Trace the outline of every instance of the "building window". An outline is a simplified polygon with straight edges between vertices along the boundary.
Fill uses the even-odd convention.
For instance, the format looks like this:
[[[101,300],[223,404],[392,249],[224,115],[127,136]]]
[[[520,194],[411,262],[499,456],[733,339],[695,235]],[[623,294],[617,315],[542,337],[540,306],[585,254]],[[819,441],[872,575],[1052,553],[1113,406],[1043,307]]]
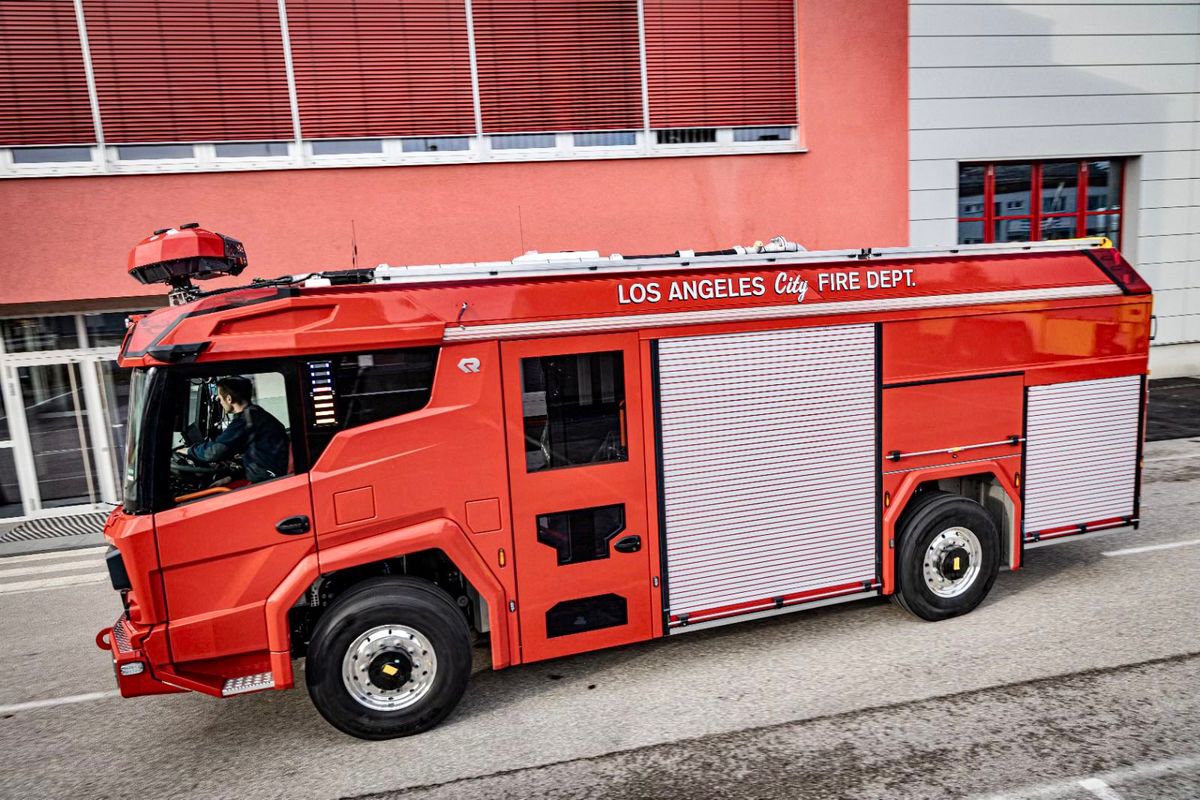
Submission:
[[[343,140],[318,140],[311,142],[313,156],[373,154],[381,154],[383,150],[383,143],[381,139],[347,139]]]
[[[12,149],[12,159],[14,164],[78,163],[83,162],[90,162],[92,158],[90,147],[33,147],[33,148]]]
[[[1027,163],[1005,162],[959,165],[958,240],[962,244],[1022,241],[1042,241],[1104,235],[1120,245],[1123,161],[1116,159],[1031,162]]]
[[[287,157],[289,153],[288,142],[255,142],[253,143],[219,143],[215,145],[215,155],[219,158],[234,158]]]

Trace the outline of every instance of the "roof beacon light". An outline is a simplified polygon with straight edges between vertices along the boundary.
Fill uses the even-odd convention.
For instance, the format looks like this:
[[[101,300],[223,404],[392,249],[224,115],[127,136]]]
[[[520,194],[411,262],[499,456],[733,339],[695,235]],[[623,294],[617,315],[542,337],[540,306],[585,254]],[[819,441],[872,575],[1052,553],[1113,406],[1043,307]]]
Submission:
[[[163,283],[170,286],[172,303],[185,302],[195,297],[198,292],[191,282],[193,278],[201,280],[225,276],[236,276],[244,270],[248,263],[244,246],[241,242],[228,236],[201,228],[193,221],[175,228],[160,229],[136,244],[129,254],[128,271],[132,277],[144,284]]]

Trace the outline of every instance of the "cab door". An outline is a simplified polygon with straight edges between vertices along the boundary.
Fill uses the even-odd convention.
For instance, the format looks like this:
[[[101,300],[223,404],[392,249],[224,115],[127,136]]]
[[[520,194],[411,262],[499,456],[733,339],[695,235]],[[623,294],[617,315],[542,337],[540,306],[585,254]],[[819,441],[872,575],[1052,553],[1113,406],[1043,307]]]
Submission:
[[[502,343],[502,353],[519,615],[523,661],[532,661],[647,639],[652,635],[652,617],[647,508],[645,493],[645,432],[642,426],[639,352],[636,334],[620,334]]]

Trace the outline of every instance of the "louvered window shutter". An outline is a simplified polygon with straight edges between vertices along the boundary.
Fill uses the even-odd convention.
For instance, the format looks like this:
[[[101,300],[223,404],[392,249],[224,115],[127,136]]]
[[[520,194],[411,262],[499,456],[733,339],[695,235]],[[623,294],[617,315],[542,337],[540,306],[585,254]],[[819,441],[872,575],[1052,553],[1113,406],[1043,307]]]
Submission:
[[[72,0],[3,0],[0,4],[0,145],[23,145],[90,144],[96,142],[77,23]]]
[[[288,19],[302,129],[305,138],[350,137],[425,136],[475,133],[465,3],[461,0],[287,0]]]
[[[90,48],[106,140],[111,143],[284,140],[293,135],[277,0],[189,0],[181,3],[150,0],[84,0]]]
[[[647,72],[651,126],[657,128],[787,125],[797,124],[795,0],[645,0]]]
[[[487,133],[640,129],[642,123],[637,10],[637,0],[475,0],[473,8],[483,127]]]

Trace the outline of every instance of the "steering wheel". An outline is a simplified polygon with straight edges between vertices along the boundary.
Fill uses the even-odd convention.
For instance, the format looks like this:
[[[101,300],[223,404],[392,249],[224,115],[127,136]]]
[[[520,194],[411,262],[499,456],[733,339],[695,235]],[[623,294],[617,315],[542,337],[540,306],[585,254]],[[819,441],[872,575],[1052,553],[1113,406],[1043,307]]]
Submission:
[[[187,452],[187,445],[182,445],[172,451],[171,470],[176,473],[208,476],[216,473],[220,467],[215,464],[209,464],[199,461]]]

